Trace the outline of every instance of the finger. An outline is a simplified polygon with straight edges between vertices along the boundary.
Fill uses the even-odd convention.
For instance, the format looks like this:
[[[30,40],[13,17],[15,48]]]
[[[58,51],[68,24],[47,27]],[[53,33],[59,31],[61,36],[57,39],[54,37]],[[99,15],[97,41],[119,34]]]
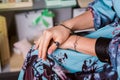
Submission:
[[[38,43],[36,42],[38,41],[34,41],[34,44]]]
[[[47,53],[48,47],[52,38],[51,34],[46,33],[46,37],[45,35],[43,44],[42,55],[42,59],[46,60]]]
[[[48,54],[52,54],[56,49],[57,47],[55,43],[51,43],[53,44],[49,47],[48,52]]]
[[[41,58],[42,58],[42,53],[41,46],[39,46],[38,53],[38,57]]]
[[[39,46],[41,38],[38,39],[38,40],[34,42],[35,44],[35,48],[36,50]]]
[[[43,42],[44,38],[45,37],[41,36],[38,49],[38,57],[41,58],[42,58],[42,54]]]
[[[37,44],[39,40],[38,38],[38,40],[34,40],[34,44]]]

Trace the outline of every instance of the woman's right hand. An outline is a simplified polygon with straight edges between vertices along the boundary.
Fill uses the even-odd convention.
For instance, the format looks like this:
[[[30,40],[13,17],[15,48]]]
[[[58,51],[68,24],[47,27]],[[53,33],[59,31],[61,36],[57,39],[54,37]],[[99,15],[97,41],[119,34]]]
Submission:
[[[50,54],[54,51],[55,51],[55,50],[57,47],[55,43],[53,42],[59,42],[61,45],[66,39],[67,41],[68,36],[69,38],[70,32],[70,31],[64,27],[60,25],[56,26],[52,28],[45,30],[42,35],[35,44],[36,45],[36,49],[38,49],[39,53],[38,55],[40,59],[41,58],[45,60],[46,58],[47,53]]]

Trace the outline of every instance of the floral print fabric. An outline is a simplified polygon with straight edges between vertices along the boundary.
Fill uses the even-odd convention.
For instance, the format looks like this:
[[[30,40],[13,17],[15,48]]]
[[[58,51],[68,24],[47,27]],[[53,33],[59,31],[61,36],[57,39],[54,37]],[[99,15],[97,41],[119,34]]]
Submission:
[[[19,80],[119,80],[119,67],[117,67],[119,63],[120,56],[117,56],[118,55],[119,55],[117,51],[119,51],[117,46],[119,45],[119,35],[115,36],[115,38],[113,35],[113,33],[119,33],[119,26],[117,27],[112,27],[107,25],[107,26],[100,29],[94,32],[87,35],[86,36],[86,37],[95,38],[102,36],[103,37],[109,37],[109,38],[113,36],[113,39],[110,44],[109,48],[109,52],[111,59],[111,64],[100,62],[97,57],[84,54],[84,53],[77,52],[72,50],[68,50],[58,49],[53,53],[50,56],[49,54],[46,61],[42,61],[44,60],[38,58],[38,50],[35,50],[33,46],[28,53],[27,57],[25,61],[19,76]],[[112,56],[115,55],[117,55],[116,56]],[[101,33],[103,34],[98,34]],[[117,61],[117,63],[115,62]],[[113,44],[114,43],[116,44]],[[117,57],[117,60],[116,59]]]

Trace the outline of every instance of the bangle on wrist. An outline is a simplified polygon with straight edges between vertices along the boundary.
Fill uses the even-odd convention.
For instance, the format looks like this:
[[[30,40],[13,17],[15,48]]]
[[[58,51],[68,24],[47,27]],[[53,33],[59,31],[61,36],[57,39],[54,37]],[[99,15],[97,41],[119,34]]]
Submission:
[[[71,34],[74,34],[74,31],[70,29],[70,28],[63,24],[60,24],[61,26],[69,30]]]
[[[80,38],[79,36],[76,36],[76,39],[74,44],[74,48],[75,52],[77,49],[76,48],[78,43],[77,43]]]

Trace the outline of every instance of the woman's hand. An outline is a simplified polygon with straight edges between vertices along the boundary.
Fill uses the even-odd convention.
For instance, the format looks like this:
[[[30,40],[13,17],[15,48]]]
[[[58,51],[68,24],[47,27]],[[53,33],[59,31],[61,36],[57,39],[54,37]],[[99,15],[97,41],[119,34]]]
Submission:
[[[57,48],[56,44],[53,42],[59,42],[61,45],[66,39],[67,41],[68,36],[69,38],[70,32],[70,31],[62,26],[58,25],[60,26],[56,26],[52,28],[48,29],[43,32],[43,34],[38,40],[35,44],[36,44],[36,50],[37,48],[39,52],[38,56],[43,59],[45,60],[46,58],[47,53],[50,54]]]
[[[77,39],[75,38],[80,36],[72,35],[71,35],[64,43],[60,45],[60,48],[65,49],[71,49],[76,50],[74,48],[74,44],[76,40]]]

